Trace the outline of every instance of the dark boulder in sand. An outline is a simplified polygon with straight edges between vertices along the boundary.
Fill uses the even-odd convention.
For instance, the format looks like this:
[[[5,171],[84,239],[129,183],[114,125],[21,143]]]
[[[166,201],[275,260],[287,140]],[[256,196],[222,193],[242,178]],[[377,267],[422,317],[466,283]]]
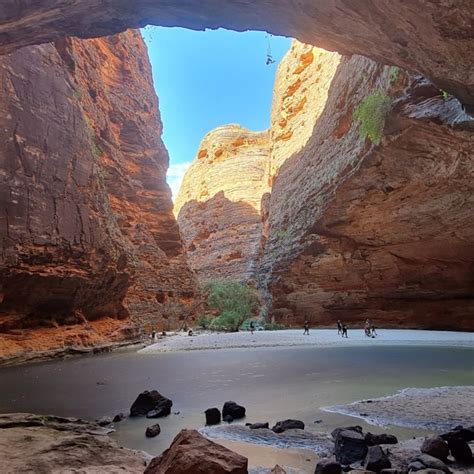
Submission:
[[[221,413],[219,409],[217,408],[210,408],[206,410],[205,409],[206,425],[215,425],[220,423],[221,421]]]
[[[315,474],[341,474],[342,472],[341,464],[333,459],[323,459],[319,461],[318,462],[315,470]]]
[[[465,441],[467,442],[474,441],[474,426],[467,427],[465,428],[462,426],[457,426],[452,430],[448,432],[441,434],[440,436],[447,441],[448,441],[448,439],[453,437],[457,438],[461,438]]]
[[[150,391],[145,391],[140,394],[130,408],[130,416],[146,416],[149,418],[157,418],[169,415],[171,412],[171,408],[173,404],[171,400],[165,397],[155,390]]]
[[[447,443],[444,439],[439,436],[431,436],[424,440],[420,449],[422,453],[424,453],[443,461],[448,457],[449,453],[449,448]]]
[[[175,438],[170,447],[166,450],[158,457],[154,458],[144,472],[146,474],[234,474],[247,474],[248,470],[248,460],[244,457],[220,445],[209,440],[195,430],[187,429],[181,431]]]
[[[338,434],[343,431],[353,431],[363,434],[363,430],[361,426],[357,425],[353,426],[343,427],[335,428],[331,433],[331,435],[334,440],[336,440]]]
[[[398,440],[396,436],[389,434],[385,433],[379,434],[373,434],[369,432],[365,436],[365,440],[368,446],[373,446],[383,444],[397,444]]]
[[[448,446],[452,456],[456,459],[455,460],[464,464],[471,464],[473,461],[473,454],[471,449],[468,443],[464,439],[460,438],[450,437],[447,442],[448,442]]]
[[[228,401],[224,403],[224,404],[222,412],[222,416],[225,417],[229,415],[234,419],[240,419],[245,417],[246,415],[246,411],[245,407],[242,406],[233,401]]]
[[[160,434],[161,430],[161,428],[159,424],[154,424],[154,425],[147,427],[145,433],[146,437],[152,438],[157,436]]]
[[[112,423],[112,418],[107,416],[103,416],[105,417],[100,418],[97,422],[98,425],[102,427],[106,426]]]
[[[292,429],[300,429],[304,430],[305,426],[303,422],[299,420],[287,419],[288,420],[279,421],[272,427],[272,431],[276,433],[282,433],[287,430]]]
[[[352,464],[354,462],[363,460],[366,456],[368,451],[368,447],[363,435],[357,431],[347,430],[338,432],[335,442],[335,455],[337,461],[344,465]]]
[[[113,421],[114,423],[121,422],[124,418],[125,420],[125,415],[122,413],[118,413],[118,414],[114,416]]]
[[[383,469],[391,468],[391,463],[388,456],[380,446],[376,445],[377,446],[369,446],[367,454],[364,462],[364,466],[366,470],[375,472],[379,472]]]

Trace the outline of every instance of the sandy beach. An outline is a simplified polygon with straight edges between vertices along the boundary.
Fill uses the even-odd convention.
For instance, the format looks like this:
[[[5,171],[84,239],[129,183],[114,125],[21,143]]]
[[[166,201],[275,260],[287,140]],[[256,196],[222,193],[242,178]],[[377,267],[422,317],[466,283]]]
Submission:
[[[258,347],[291,347],[312,346],[316,347],[393,345],[400,346],[443,346],[474,347],[474,333],[416,330],[381,329],[377,331],[377,338],[368,338],[361,329],[349,330],[349,338],[341,338],[334,329],[324,329],[310,330],[310,335],[303,335],[303,330],[293,330],[267,331],[256,331],[253,335],[247,331],[232,333],[198,332],[191,336],[186,333],[175,333],[160,338],[154,343],[141,350],[140,353],[172,352],[198,350],[243,348]]]

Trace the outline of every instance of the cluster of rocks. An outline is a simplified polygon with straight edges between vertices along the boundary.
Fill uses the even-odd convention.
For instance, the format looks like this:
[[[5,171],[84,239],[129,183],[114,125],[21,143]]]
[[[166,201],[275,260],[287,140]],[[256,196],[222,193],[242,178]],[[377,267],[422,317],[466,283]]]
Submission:
[[[167,416],[171,413],[171,408],[173,404],[172,400],[165,397],[156,390],[151,390],[140,393],[130,408],[130,417],[146,416],[146,418],[159,418]],[[98,420],[97,419],[97,424],[102,427],[107,426],[113,423],[118,423],[127,417],[123,413],[119,413],[112,418],[105,416]],[[147,427],[145,433],[146,437],[155,437],[159,435],[161,431],[161,426],[157,423]]]
[[[399,474],[415,472],[437,474],[453,472],[448,465],[456,465],[456,471],[461,466],[468,466],[473,464],[473,456],[471,448],[468,443],[474,440],[474,427],[465,428],[458,426],[449,432],[425,438],[418,453],[413,453],[406,459],[400,459],[392,454],[391,449],[380,445],[394,445],[398,443],[397,437],[386,433],[380,434],[364,433],[360,425],[334,429],[331,434],[334,440],[334,457],[323,459],[317,463],[315,474],[340,474],[344,471],[367,472],[386,474]]]
[[[221,411],[217,408],[210,408],[205,411],[206,423],[207,425],[211,425],[220,424],[222,416],[222,420],[230,423],[235,420],[244,418],[246,415],[246,409],[242,406],[233,401],[226,401],[223,406],[221,416]]]

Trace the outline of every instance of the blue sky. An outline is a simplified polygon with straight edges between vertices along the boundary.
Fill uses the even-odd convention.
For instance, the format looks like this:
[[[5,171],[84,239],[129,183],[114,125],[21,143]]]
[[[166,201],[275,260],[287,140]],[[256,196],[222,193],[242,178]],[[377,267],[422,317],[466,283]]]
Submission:
[[[290,46],[291,39],[270,36],[271,52],[276,62],[269,66],[265,65],[268,45],[266,34],[262,32],[251,32],[239,33],[222,29],[199,32],[178,28],[149,27],[141,30],[148,47],[155,87],[160,103],[160,108],[164,131],[163,138],[170,155],[170,169],[168,173],[168,181],[175,196],[183,175],[195,155],[201,140],[207,132],[218,126],[230,123],[236,123],[255,131],[269,128],[274,78],[277,65]]]

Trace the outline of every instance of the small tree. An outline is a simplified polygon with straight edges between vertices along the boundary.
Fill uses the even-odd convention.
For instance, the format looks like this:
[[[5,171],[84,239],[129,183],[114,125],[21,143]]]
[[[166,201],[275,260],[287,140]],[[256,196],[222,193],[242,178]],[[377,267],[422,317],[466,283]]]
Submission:
[[[257,308],[259,300],[256,291],[236,281],[215,281],[207,284],[207,290],[209,291],[208,304],[211,308],[219,311],[220,316],[214,319],[212,323],[212,327],[217,327],[233,331],[237,331],[243,322],[253,315],[253,311]]]

